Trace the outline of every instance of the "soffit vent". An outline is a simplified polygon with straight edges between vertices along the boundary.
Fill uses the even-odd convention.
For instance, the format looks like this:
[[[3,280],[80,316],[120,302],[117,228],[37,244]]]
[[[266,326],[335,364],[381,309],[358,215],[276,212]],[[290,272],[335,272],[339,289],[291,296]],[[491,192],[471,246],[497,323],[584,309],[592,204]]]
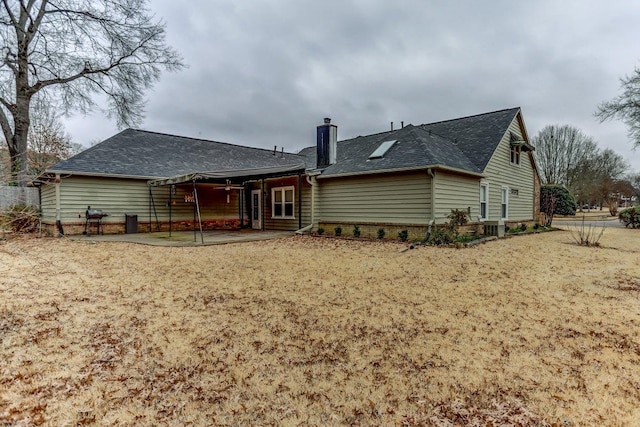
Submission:
[[[385,141],[381,143],[378,147],[369,157],[369,159],[371,159],[382,158],[386,153],[397,141],[395,140],[388,140],[390,141]]]

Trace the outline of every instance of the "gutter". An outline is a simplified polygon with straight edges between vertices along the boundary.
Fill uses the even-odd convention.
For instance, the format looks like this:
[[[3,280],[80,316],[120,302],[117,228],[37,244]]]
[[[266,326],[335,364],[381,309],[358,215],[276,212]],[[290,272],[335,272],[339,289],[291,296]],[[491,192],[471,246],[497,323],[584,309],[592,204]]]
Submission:
[[[362,171],[325,175],[321,175],[318,179],[324,179],[344,177],[364,175],[368,175],[388,173],[406,172],[423,170],[438,169],[455,173],[477,177],[483,178],[485,177],[484,173],[471,171],[445,166],[438,164],[428,165],[412,167],[388,169]]]
[[[142,179],[146,180],[157,179],[162,179],[161,177],[153,176],[124,175],[104,173],[78,172],[74,171],[54,170],[49,170],[45,173],[52,174],[60,175],[75,176],[81,176],[110,178],[133,179]]]

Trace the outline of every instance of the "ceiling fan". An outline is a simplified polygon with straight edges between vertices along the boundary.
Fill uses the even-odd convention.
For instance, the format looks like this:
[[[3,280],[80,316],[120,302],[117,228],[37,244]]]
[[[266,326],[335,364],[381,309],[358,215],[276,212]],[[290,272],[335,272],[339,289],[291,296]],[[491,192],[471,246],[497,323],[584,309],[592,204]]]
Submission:
[[[230,203],[230,195],[228,192],[231,190],[242,190],[245,188],[242,186],[236,186],[232,185],[230,180],[226,179],[226,185],[223,187],[215,187],[216,190],[223,190],[227,191],[226,204]]]

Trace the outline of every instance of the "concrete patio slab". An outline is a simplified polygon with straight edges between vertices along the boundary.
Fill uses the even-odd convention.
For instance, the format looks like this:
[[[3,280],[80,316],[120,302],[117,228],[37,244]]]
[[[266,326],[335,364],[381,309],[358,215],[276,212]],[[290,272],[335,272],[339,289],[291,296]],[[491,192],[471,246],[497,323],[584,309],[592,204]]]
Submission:
[[[295,233],[291,231],[263,231],[243,229],[244,230],[220,230],[204,231],[201,239],[200,232],[186,231],[173,231],[170,236],[168,232],[136,233],[132,234],[88,235],[81,235],[67,236],[71,240],[82,241],[105,242],[125,242],[142,244],[156,246],[178,247],[212,245],[268,240],[292,236]]]

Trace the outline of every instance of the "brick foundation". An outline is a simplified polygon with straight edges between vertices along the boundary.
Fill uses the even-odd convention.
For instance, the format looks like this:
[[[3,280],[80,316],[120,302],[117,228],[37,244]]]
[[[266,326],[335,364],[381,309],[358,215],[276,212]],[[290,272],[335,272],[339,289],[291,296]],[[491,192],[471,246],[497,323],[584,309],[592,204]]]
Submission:
[[[221,220],[202,220],[203,230],[232,229],[241,229],[241,221],[238,219],[229,219]],[[169,222],[167,221],[157,223],[153,221],[150,229],[148,221],[138,221],[137,232],[142,233],[161,231],[165,232],[169,230]],[[102,225],[103,234],[124,234],[126,230],[126,226],[125,222],[104,222]],[[85,221],[80,222],[67,222],[62,224],[65,235],[77,235],[82,234],[85,230]],[[171,224],[171,230],[176,231],[192,231],[194,227],[193,221],[173,221]],[[42,231],[48,236],[56,236],[58,232],[55,222],[42,222]],[[96,223],[91,223],[88,230],[91,234],[97,234],[98,230]],[[196,221],[195,228],[199,230],[199,225]],[[249,225],[249,221],[245,221],[245,228]]]
[[[398,224],[384,223],[378,224],[345,222],[319,222],[319,227],[323,228],[325,234],[334,235],[336,227],[341,227],[342,231],[341,235],[347,237],[353,237],[354,225],[358,225],[360,232],[360,237],[367,238],[376,239],[379,228],[385,231],[385,239],[394,240],[398,240],[400,231],[406,230],[408,234],[408,240],[413,241],[422,240],[428,231],[428,225],[412,224]],[[475,222],[459,227],[460,234],[481,235],[484,233],[484,225],[480,222]],[[509,228],[517,227],[524,223],[528,226],[533,226],[535,222],[533,219],[528,221],[506,221],[505,223]],[[445,224],[438,224],[433,227],[441,227]]]

